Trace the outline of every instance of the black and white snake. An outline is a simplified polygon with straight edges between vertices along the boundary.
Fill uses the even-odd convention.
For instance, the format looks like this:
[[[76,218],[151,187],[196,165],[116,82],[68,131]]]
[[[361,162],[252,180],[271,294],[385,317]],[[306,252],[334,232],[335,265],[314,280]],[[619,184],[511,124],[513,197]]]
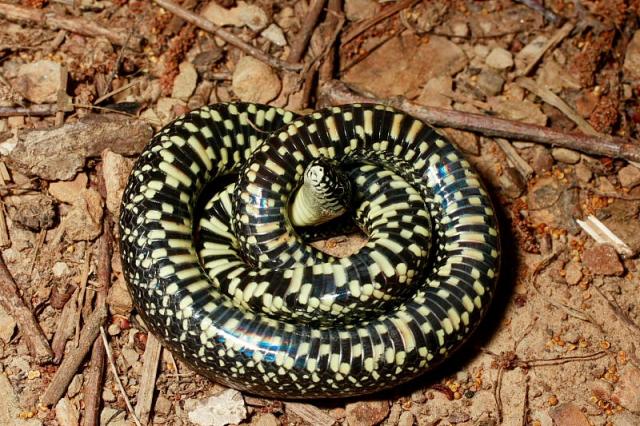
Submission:
[[[431,127],[403,113],[381,105],[352,105],[325,109],[302,117],[281,109],[256,104],[228,103],[199,108],[175,120],[156,134],[135,165],[124,193],[120,218],[121,250],[124,274],[137,307],[147,326],[173,351],[197,371],[221,383],[253,393],[282,398],[340,397],[363,394],[394,386],[427,371],[460,346],[478,324],[492,298],[499,268],[499,237],[492,204],[478,176],[455,148]],[[340,213],[353,198],[356,220],[368,236],[367,244],[350,257],[334,258],[316,250],[304,242],[297,226],[327,221],[323,209]],[[237,180],[212,196],[204,213],[196,212],[203,189],[213,178],[237,173]]]

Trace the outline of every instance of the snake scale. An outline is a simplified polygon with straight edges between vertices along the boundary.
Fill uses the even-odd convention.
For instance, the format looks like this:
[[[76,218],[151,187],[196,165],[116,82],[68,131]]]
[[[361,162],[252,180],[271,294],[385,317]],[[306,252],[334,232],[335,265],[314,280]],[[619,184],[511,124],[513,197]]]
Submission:
[[[302,117],[283,109],[250,103],[227,103],[203,107],[181,116],[158,132],[138,159],[125,189],[120,216],[121,252],[124,275],[137,308],[149,329],[175,354],[200,373],[228,386],[266,396],[285,398],[332,398],[365,394],[388,388],[416,377],[449,357],[476,328],[492,299],[499,269],[500,250],[495,211],[480,179],[456,148],[433,128],[408,115],[385,106],[361,104],[327,108]],[[318,251],[304,241],[294,222],[314,222],[317,208],[300,184],[307,179],[318,184],[319,191],[346,193],[340,184],[326,179],[334,167],[321,162],[335,164],[352,185],[356,220],[369,240],[353,255],[338,259]],[[201,215],[200,196],[212,180],[237,173],[236,181],[215,193]]]

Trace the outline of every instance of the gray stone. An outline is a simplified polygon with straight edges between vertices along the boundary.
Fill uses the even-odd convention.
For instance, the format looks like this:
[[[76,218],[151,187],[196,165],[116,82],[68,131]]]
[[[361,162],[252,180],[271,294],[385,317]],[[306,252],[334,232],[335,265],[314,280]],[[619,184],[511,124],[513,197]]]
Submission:
[[[41,60],[36,62],[24,64],[20,66],[17,74],[17,78],[13,81],[13,87],[17,91],[25,98],[30,101],[37,104],[46,103],[52,103],[57,101],[57,94],[60,89],[61,80],[60,76],[62,71],[61,65],[56,62],[48,60]]]
[[[618,174],[618,178],[622,186],[626,188],[632,188],[640,184],[640,169],[632,165],[627,165],[619,170]]]
[[[250,56],[245,56],[237,62],[232,78],[232,88],[236,95],[243,101],[249,102],[266,103],[277,97],[280,92],[282,85],[278,76],[270,66]]]
[[[246,418],[247,412],[242,395],[236,390],[232,389],[228,389],[218,394],[204,399],[198,400],[189,399],[185,403],[185,409],[188,413],[188,417],[190,421],[200,426],[224,426],[230,424],[237,424]]]
[[[500,70],[504,70],[513,67],[513,58],[511,52],[503,48],[499,47],[494,47],[485,59],[485,63],[491,67]]]
[[[568,164],[577,164],[580,160],[580,153],[569,149],[563,148],[552,148],[552,156],[558,161]]]
[[[265,29],[261,32],[261,36],[272,42],[274,44],[278,46],[283,47],[287,45],[287,41],[283,31],[277,24],[272,23]]]
[[[593,173],[589,167],[585,164],[581,162],[575,166],[575,172],[576,176],[580,181],[584,183],[588,183],[592,178],[593,177]]]
[[[497,95],[501,93],[503,89],[505,81],[503,77],[494,71],[490,69],[485,69],[480,72],[477,78],[476,84],[478,89],[484,94],[488,96],[493,96]]]

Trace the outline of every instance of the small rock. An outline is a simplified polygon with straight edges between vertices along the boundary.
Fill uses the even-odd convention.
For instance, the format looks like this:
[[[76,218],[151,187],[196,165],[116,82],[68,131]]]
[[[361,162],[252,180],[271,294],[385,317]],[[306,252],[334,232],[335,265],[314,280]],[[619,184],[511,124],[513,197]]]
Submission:
[[[400,416],[398,423],[398,426],[413,426],[415,421],[414,416],[411,412],[407,411],[404,411]]]
[[[636,80],[640,79],[640,31],[636,31],[631,41],[627,46],[627,47],[623,69],[626,80]]]
[[[115,218],[119,217],[121,201],[125,186],[134,163],[134,161],[108,150],[102,153],[102,172],[105,184],[106,192],[106,207],[112,213]]]
[[[632,188],[640,184],[640,169],[632,165],[627,165],[619,170],[618,174],[618,178],[622,186],[626,188]]]
[[[111,336],[116,336],[120,334],[121,333],[121,329],[118,323],[113,323],[108,326],[107,333]]]
[[[490,97],[487,102],[490,106],[491,110],[504,118],[510,119],[516,121],[522,121],[526,123],[535,124],[545,126],[548,120],[548,118],[542,111],[539,105],[527,100],[522,101],[518,100],[503,99],[499,97]]]
[[[585,118],[589,117],[596,107],[599,101],[600,97],[598,96],[592,91],[585,90],[583,94],[576,99],[576,112]]]
[[[398,404],[392,404],[390,410],[389,414],[384,422],[384,426],[397,425],[398,423],[401,415],[403,411],[402,407]],[[415,409],[414,407],[417,407],[417,405],[412,404],[410,408]]]
[[[351,21],[358,21],[370,18],[374,16],[378,13],[380,8],[380,4],[373,0],[346,0],[344,4],[344,11],[347,19]]]
[[[15,209],[9,210],[9,215],[14,222],[27,229],[34,231],[39,231],[43,229],[50,229],[54,224],[56,213],[55,204],[53,198],[48,195],[42,194],[20,196],[16,198],[20,202],[15,205]]]
[[[459,37],[466,38],[469,34],[469,28],[466,22],[462,21],[456,21],[451,24],[451,30],[454,36]]]
[[[205,399],[198,400],[190,399],[185,402],[185,410],[187,410],[189,420],[194,423],[201,426],[224,426],[232,423],[237,424],[246,418],[247,413],[244,401],[240,392],[233,389],[228,389],[218,394]]]
[[[578,191],[559,181],[554,177],[550,176],[538,179],[530,188],[527,194],[527,198],[529,209],[529,217],[533,226],[537,226],[543,224],[566,230],[574,235],[581,229],[576,223],[574,218],[581,216],[580,201]]]
[[[600,275],[620,275],[624,272],[624,268],[619,258],[617,253],[613,247],[607,244],[597,244],[583,251],[582,258],[583,264],[595,274]]]
[[[580,153],[569,149],[563,148],[552,148],[552,156],[558,161],[568,164],[577,164],[580,160]]]
[[[178,99],[170,98],[166,97],[162,97],[157,100],[156,106],[156,112],[157,116],[162,124],[165,125],[181,114],[183,110],[186,110],[186,103]],[[208,3],[212,4],[213,2]]]
[[[247,26],[252,30],[257,32],[265,28],[269,24],[269,19],[263,9],[256,5],[249,4],[240,0],[235,8],[227,9],[219,5],[215,2],[209,2],[201,12],[202,16],[220,26],[230,25],[238,27]]]
[[[102,398],[103,400],[108,402],[112,402],[116,401],[116,398],[114,394],[111,389],[107,388],[105,388],[102,393]]]
[[[55,262],[52,268],[52,273],[53,273],[55,277],[59,278],[70,274],[70,270],[68,266],[65,262],[57,261],[59,262]]]
[[[128,366],[133,366],[139,359],[139,355],[135,349],[127,347],[124,347],[121,352],[121,354],[124,358],[125,361]]]
[[[534,150],[531,166],[538,175],[551,171],[554,163],[553,158],[547,149],[538,145]]]
[[[532,419],[539,422],[540,426],[553,426],[553,421],[551,417],[546,411],[534,411],[531,415]]]
[[[349,426],[373,426],[378,424],[384,420],[389,413],[389,405],[387,400],[369,400],[358,402],[350,403],[346,405],[346,418]]]
[[[591,170],[588,166],[581,162],[575,166],[575,172],[576,176],[580,181],[584,183],[588,183],[591,179],[593,175],[592,171]]]
[[[502,92],[505,82],[504,78],[494,71],[490,69],[485,69],[480,72],[477,78],[476,84],[478,89],[484,94],[488,96],[493,96],[497,95]]]
[[[59,426],[77,426],[79,423],[79,418],[78,413],[73,404],[66,397],[59,400],[55,407],[56,419]]]
[[[70,399],[74,397],[79,393],[82,388],[83,384],[83,375],[81,374],[76,374],[73,378],[67,389],[67,395]]]
[[[83,189],[78,198],[64,219],[65,235],[72,241],[91,241],[98,237],[102,231],[103,201],[99,193],[93,189]]]
[[[612,397],[613,401],[630,411],[636,414],[640,414],[640,369],[630,364],[625,366],[620,375],[620,379],[616,384]]]
[[[287,41],[283,31],[277,24],[273,23],[261,32],[261,36],[270,41],[274,44],[278,46],[283,47],[287,45]]]
[[[132,300],[126,284],[121,274],[116,276],[119,278],[111,285],[107,299],[108,305],[112,313],[127,316],[130,314],[133,306]]]
[[[515,64],[517,69],[521,70],[527,67],[532,61],[536,59],[539,55],[545,48],[546,43],[548,42],[548,38],[541,35],[536,37],[518,52],[515,57]]]
[[[346,410],[341,407],[337,407],[330,410],[329,411],[329,415],[333,418],[337,420],[341,420],[345,418],[346,414]]]
[[[549,413],[554,422],[554,425],[559,426],[590,426],[591,424],[583,412],[573,403],[563,403],[550,410]]]
[[[485,59],[485,63],[491,67],[500,70],[504,70],[512,67],[514,62],[511,52],[503,48],[499,47],[494,47]]]
[[[526,185],[521,175],[515,168],[511,167],[506,167],[503,172],[498,179],[500,187],[501,192],[508,197],[512,199],[518,198],[522,194],[524,190]]]
[[[162,415],[163,416],[167,416],[171,412],[172,404],[170,400],[165,397],[161,395],[159,395],[155,403],[154,409],[156,414]]]
[[[633,414],[629,412],[620,412],[622,413],[617,413],[609,417],[609,422],[610,420],[612,426],[636,426],[640,425],[640,416]]]
[[[441,129],[446,135],[459,149],[466,153],[473,155],[480,155],[480,148],[479,144],[478,137],[475,133],[469,132],[451,128],[445,128]]]
[[[417,103],[427,106],[431,106],[443,108],[450,108],[451,104],[451,98],[446,94],[451,94],[452,90],[453,81],[451,77],[447,76],[440,76],[428,80],[422,90],[420,95],[416,100]]]
[[[489,47],[485,45],[479,44],[478,44],[473,47],[473,51],[476,56],[482,59],[484,59],[489,55],[490,51]]]
[[[270,66],[250,56],[245,56],[237,62],[232,78],[232,88],[236,95],[243,101],[249,102],[266,103],[274,99],[279,93],[281,89],[281,82],[278,76]]]
[[[351,68],[344,76],[344,81],[383,97],[388,97],[400,95],[411,95],[419,87],[431,79],[442,76],[452,76],[464,69],[468,60],[462,48],[444,37],[430,36],[427,44],[422,38],[414,34],[404,34],[391,39],[375,50],[363,60]]]
[[[252,426],[278,426],[280,425],[280,421],[276,418],[276,416],[270,413],[266,413],[256,417],[252,422]]]
[[[12,316],[8,315],[4,309],[0,306],[0,338],[4,343],[9,343],[15,331],[16,323]]]
[[[84,173],[80,173],[71,181],[62,181],[49,183],[49,194],[51,195],[59,201],[64,203],[73,204],[75,200],[79,197],[80,191],[87,187],[88,179],[87,175]]]
[[[172,98],[178,99],[186,102],[193,93],[196,87],[198,75],[195,66],[187,61],[183,61],[179,67],[179,74],[175,77],[172,92]]]
[[[579,283],[583,276],[582,270],[580,265],[575,262],[569,262],[565,269],[565,279],[568,285],[575,285]]]
[[[49,60],[41,60],[36,62],[21,65],[17,73],[18,77],[13,82],[13,88],[21,94],[26,99],[36,104],[49,103],[57,102],[57,94],[60,89],[61,75],[62,69],[60,64]]]

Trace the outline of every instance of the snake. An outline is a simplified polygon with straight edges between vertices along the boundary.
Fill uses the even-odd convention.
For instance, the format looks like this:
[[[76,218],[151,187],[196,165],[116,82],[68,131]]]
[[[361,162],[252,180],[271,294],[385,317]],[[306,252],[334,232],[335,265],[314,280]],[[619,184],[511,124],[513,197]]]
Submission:
[[[124,189],[119,220],[120,254],[124,278],[144,325],[175,355],[195,371],[221,384],[253,394],[283,399],[336,398],[362,395],[394,387],[435,369],[464,344],[483,319],[493,298],[500,269],[500,236],[494,205],[478,173],[441,131],[412,116],[383,104],[355,104],[329,107],[302,115],[273,106],[231,101],[202,107],[180,116],[157,132],[136,161]],[[314,247],[307,238],[308,230],[323,228],[340,229],[338,222],[352,220],[366,237],[364,245],[347,256],[332,256]]]

